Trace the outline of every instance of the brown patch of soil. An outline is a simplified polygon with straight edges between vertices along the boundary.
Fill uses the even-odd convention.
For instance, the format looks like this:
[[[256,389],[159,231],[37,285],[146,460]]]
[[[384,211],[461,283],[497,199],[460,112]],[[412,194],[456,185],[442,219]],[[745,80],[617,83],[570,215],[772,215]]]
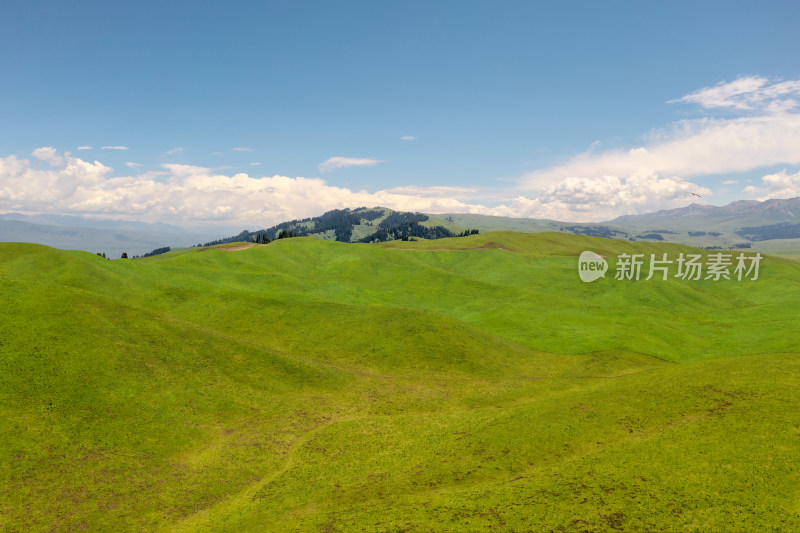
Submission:
[[[407,248],[396,248],[392,247],[387,249],[393,250],[416,251],[454,251],[452,252],[468,251],[486,249],[500,249],[514,252],[515,250],[510,249],[499,243],[492,242],[488,242],[483,245],[478,247],[470,248],[455,249],[439,248],[429,249]]]
[[[240,245],[230,247],[220,248],[220,250],[225,251],[238,251],[258,246],[259,247],[268,246],[268,244],[263,244],[250,243],[246,244]]]

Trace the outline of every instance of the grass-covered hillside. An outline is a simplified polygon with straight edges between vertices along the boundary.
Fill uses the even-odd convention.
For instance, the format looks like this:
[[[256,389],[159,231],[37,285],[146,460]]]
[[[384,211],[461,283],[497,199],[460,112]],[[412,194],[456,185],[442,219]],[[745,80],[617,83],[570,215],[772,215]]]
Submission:
[[[437,239],[478,234],[479,230],[466,228],[457,224],[421,213],[401,212],[381,207],[368,208],[363,207],[354,209],[337,209],[329,211],[320,216],[283,222],[269,228],[253,231],[246,230],[234,236],[216,239],[198,247],[243,242],[265,243],[288,236],[295,237],[311,236],[341,242],[371,243],[422,238],[427,239]]]
[[[797,214],[800,210],[800,198],[757,201],[737,201],[721,207],[705,204],[692,204],[685,207],[637,215],[625,215],[612,220],[598,223],[576,222],[560,222],[546,219],[497,217],[473,214],[441,214],[432,216],[430,220],[443,219],[459,227],[468,226],[482,231],[559,232],[640,241],[671,242],[709,249],[746,249],[800,260],[800,224],[797,219]]]
[[[268,245],[198,248],[137,260],[108,261],[88,253],[56,250],[39,245],[0,243],[0,531],[791,531],[800,529],[800,329],[797,325],[800,263],[769,256],[762,261],[758,280],[615,280],[612,272],[590,284],[578,279],[578,254],[588,249],[612,259],[622,253],[696,253],[682,245],[634,242],[558,234],[490,233],[435,241],[347,244],[314,238],[281,239]]]

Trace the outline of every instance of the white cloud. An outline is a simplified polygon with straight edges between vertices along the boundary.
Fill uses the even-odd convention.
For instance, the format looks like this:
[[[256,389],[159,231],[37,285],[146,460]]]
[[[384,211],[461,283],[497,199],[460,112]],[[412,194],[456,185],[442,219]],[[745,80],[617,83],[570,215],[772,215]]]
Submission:
[[[385,193],[412,196],[446,196],[462,198],[469,197],[473,197],[480,192],[477,187],[432,186],[416,186],[410,185],[408,186],[401,186],[388,189],[384,191]]]
[[[181,147],[175,147],[165,152],[168,155],[173,155],[182,154],[183,152],[183,148]]]
[[[77,150],[90,150],[94,148],[91,146],[79,146],[78,145]]]
[[[609,220],[621,215],[642,213],[688,205],[691,199],[689,192],[695,192],[704,196],[712,195],[710,190],[677,177],[662,178],[654,176],[636,176],[625,178],[610,176],[583,178],[572,177],[543,189],[536,198],[517,197],[508,204],[488,209],[485,214],[500,216],[545,218],[568,221],[600,221]]]
[[[763,187],[747,186],[744,190],[745,193],[752,195],[759,195],[759,200],[763,200],[771,198],[791,198],[800,197],[800,171],[793,174],[787,174],[787,169],[775,174],[766,175],[762,177]]]
[[[413,141],[418,139],[417,137],[413,136],[403,136],[402,135],[401,140],[406,141]]]
[[[800,164],[800,114],[790,113],[730,119],[702,119],[678,122],[671,130],[654,134],[650,143],[645,146],[629,150],[618,150],[581,154],[565,164],[530,173],[524,178],[523,185],[534,189],[552,185],[567,177],[597,177],[612,175],[625,177],[655,175],[677,175],[686,177],[748,171],[759,167],[780,164]]]
[[[699,192],[705,197],[710,196],[711,190],[700,188],[689,180],[695,177],[750,171],[779,164],[800,165],[800,113],[792,112],[794,104],[790,96],[800,95],[800,81],[771,83],[765,78],[749,77],[701,90],[674,101],[697,103],[706,108],[723,107],[754,111],[747,116],[725,119],[704,118],[677,122],[669,128],[651,133],[643,145],[625,149],[600,151],[590,150],[574,157],[566,163],[535,171],[525,175],[520,184],[523,190],[536,191],[534,200],[520,199],[498,209],[540,216],[544,213],[551,213],[557,218],[579,218],[584,213],[596,219],[631,212],[643,212],[686,204],[685,196],[688,191]],[[749,187],[751,194],[788,195],[794,190],[794,181],[785,182],[778,174],[765,178],[765,188]],[[725,185],[735,184],[736,180],[726,180]]]
[[[447,187],[426,189],[421,187],[379,191],[371,193],[332,186],[319,179],[278,176],[256,178],[243,173],[227,176],[206,168],[175,164],[163,165],[163,172],[149,172],[135,176],[111,177],[112,169],[98,162],[88,163],[67,153],[59,154],[51,147],[36,149],[32,157],[50,164],[47,170],[34,169],[30,160],[13,157],[0,158],[0,210],[23,209],[27,212],[87,214],[182,223],[218,221],[252,227],[267,225],[289,219],[317,215],[329,209],[366,205],[373,206],[380,205],[403,210],[481,212],[487,208],[451,198],[448,194],[469,194],[473,189]]]
[[[738,182],[738,180],[725,180],[724,182],[723,180],[723,185],[730,185],[737,184]]]
[[[209,154],[213,156],[218,156],[222,155],[222,152],[213,152]]]
[[[523,190],[536,191],[534,200],[521,199],[497,210],[508,209],[517,213],[552,213],[561,218],[579,218],[582,213],[618,215],[624,212],[642,212],[685,204],[684,195],[690,190],[706,197],[712,193],[688,181],[696,177],[750,171],[779,164],[800,165],[800,113],[792,112],[796,105],[793,96],[800,96],[800,81],[773,82],[761,77],[747,77],[701,90],[673,101],[695,103],[705,108],[728,108],[750,112],[747,116],[724,119],[708,118],[680,121],[668,128],[650,133],[643,145],[625,149],[598,151],[591,149],[562,164],[528,173],[519,183]],[[794,182],[786,183],[776,175],[764,178],[766,187],[761,188],[749,187],[751,194],[782,195],[792,194]],[[726,180],[725,185],[735,184],[736,180]]]
[[[65,158],[59,155],[54,147],[42,147],[34,150],[31,155],[38,159],[46,162],[55,167],[59,167],[64,166]],[[65,155],[69,155],[67,152]]]
[[[252,162],[248,164],[251,166],[259,166],[263,164],[260,162]]]
[[[0,158],[0,209],[11,210],[18,208],[33,212],[67,212],[71,211],[65,206],[65,199],[72,198],[83,190],[92,189],[102,184],[105,177],[112,169],[98,162],[90,163],[71,156],[68,152],[60,156],[51,146],[34,150],[33,157],[49,164],[51,169],[35,168],[28,159],[19,159],[14,156]]]
[[[125,146],[103,146],[102,149],[105,150],[128,150],[129,148]]]
[[[800,97],[800,81],[796,80],[771,83],[769,79],[757,76],[751,76],[737,79],[731,82],[722,82],[712,87],[707,87],[678,99],[670,100],[669,103],[695,103],[704,108],[728,108],[738,110],[754,110],[758,109],[769,112],[784,112],[795,108],[799,104],[793,97]]]
[[[138,163],[132,162],[127,162],[124,164],[130,168],[138,168],[143,166],[143,165]]]
[[[651,134],[642,144],[617,150],[599,150],[598,145],[562,164],[526,174],[515,190],[488,189],[484,187],[401,186],[370,192],[331,186],[323,180],[280,176],[252,177],[244,173],[225,176],[223,168],[211,169],[186,165],[163,165],[163,170],[124,177],[111,177],[112,169],[95,160],[93,164],[49,147],[35,149],[32,160],[0,156],[0,209],[116,216],[179,223],[218,221],[251,227],[262,226],[289,219],[313,216],[334,208],[380,205],[396,209],[437,213],[458,212],[577,221],[603,221],[620,216],[682,206],[696,200],[688,192],[700,194],[706,202],[713,192],[692,181],[697,176],[717,176],[720,183],[725,173],[746,172],[777,165],[800,166],[800,115],[790,104],[796,82],[771,83],[763,78],[746,78],[699,91],[679,100],[709,107],[725,107],[751,111],[746,117],[687,120]],[[800,196],[800,175],[783,172],[764,176],[761,186],[749,186],[744,191],[763,198]],[[381,159],[333,157],[318,165],[321,172],[353,166],[375,166]],[[737,180],[725,180],[723,185],[733,185]]]
[[[327,172],[334,169],[356,166],[373,166],[385,161],[366,158],[355,158],[336,156],[338,157],[332,157],[318,165],[320,172]]]
[[[424,186],[405,186],[369,192],[333,186],[320,179],[278,176],[252,177],[244,173],[226,175],[217,170],[188,165],[166,164],[160,172],[147,172],[134,176],[111,177],[112,169],[97,162],[89,163],[67,153],[61,154],[48,147],[35,150],[32,157],[50,164],[47,170],[34,169],[30,161],[12,156],[0,159],[0,210],[16,210],[110,216],[181,224],[218,222],[246,227],[261,227],[285,220],[317,215],[330,209],[361,206],[385,206],[393,209],[436,213],[457,212],[523,217],[531,216],[571,220],[601,220],[627,213],[688,204],[688,190],[710,195],[708,190],[677,178],[571,178],[543,190],[538,198],[517,196],[497,206],[485,206],[480,199],[493,196],[480,187]]]
[[[235,147],[231,149],[232,151],[243,152],[251,152],[255,151],[251,148],[241,147]]]

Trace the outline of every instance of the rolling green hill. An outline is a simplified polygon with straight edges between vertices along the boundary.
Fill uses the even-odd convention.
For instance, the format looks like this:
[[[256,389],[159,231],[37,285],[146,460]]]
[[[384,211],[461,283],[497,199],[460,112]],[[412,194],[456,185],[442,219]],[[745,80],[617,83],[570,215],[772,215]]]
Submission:
[[[421,213],[401,212],[381,207],[368,208],[362,207],[354,209],[338,209],[329,211],[320,216],[283,222],[269,228],[255,231],[243,231],[237,235],[208,242],[203,246],[208,246],[238,242],[253,242],[262,243],[288,236],[295,237],[311,236],[341,242],[373,243],[399,239],[407,240],[412,238],[436,239],[477,234],[479,230],[470,230],[450,222],[434,218]]]
[[[615,280],[612,272],[590,284],[578,280],[577,256],[588,249],[612,259],[622,253],[679,255],[698,251],[678,244],[633,242],[563,234],[500,232],[431,241],[348,244],[313,238],[283,239],[264,246],[235,244],[168,253],[144,259],[107,261],[93,255],[28,244],[0,243],[0,531],[487,531],[788,531],[800,529],[800,387],[800,331],[796,326],[800,263],[770,256],[763,259],[758,280]]]
[[[543,219],[497,217],[471,214],[448,214],[432,215],[431,220],[443,219],[460,227],[467,226],[483,231],[558,232],[632,240],[672,242],[705,248],[734,249],[750,249],[800,260],[800,225],[797,220],[800,209],[800,198],[762,200],[760,201],[736,201],[724,206],[692,204],[686,207],[660,211],[646,214],[621,216],[609,221],[594,223],[561,222]]]

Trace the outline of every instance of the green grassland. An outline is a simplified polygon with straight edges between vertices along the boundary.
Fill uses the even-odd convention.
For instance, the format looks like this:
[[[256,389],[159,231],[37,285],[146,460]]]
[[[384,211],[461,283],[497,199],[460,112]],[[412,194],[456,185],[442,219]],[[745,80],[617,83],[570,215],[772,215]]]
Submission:
[[[800,239],[780,238],[752,241],[738,232],[745,226],[762,226],[786,222],[795,223],[792,211],[797,209],[787,205],[783,210],[763,211],[747,211],[683,216],[660,212],[641,215],[624,216],[614,220],[596,223],[559,222],[545,219],[513,218],[471,214],[447,214],[431,215],[427,223],[431,225],[441,224],[449,227],[463,227],[476,228],[483,232],[491,231],[540,232],[563,232],[586,234],[590,229],[616,232],[616,237],[654,242],[659,240],[645,235],[659,234],[664,242],[672,242],[700,248],[717,247],[728,251],[749,243],[749,250],[800,260]],[[796,199],[778,202],[797,202]]]
[[[632,242],[561,234],[496,232],[461,238],[360,245],[305,238],[284,239],[244,249],[234,245],[178,251],[139,260],[105,260],[93,255],[28,244],[0,244],[0,531],[792,531],[800,529],[800,330],[796,322],[800,293],[800,262],[766,256],[757,280],[615,280],[612,272],[590,284],[578,280],[577,257],[585,249],[605,255],[697,252],[679,244]]]
[[[800,239],[772,239],[770,240],[760,241],[754,244],[753,248],[762,251],[767,254],[790,258],[796,260],[800,260]]]

